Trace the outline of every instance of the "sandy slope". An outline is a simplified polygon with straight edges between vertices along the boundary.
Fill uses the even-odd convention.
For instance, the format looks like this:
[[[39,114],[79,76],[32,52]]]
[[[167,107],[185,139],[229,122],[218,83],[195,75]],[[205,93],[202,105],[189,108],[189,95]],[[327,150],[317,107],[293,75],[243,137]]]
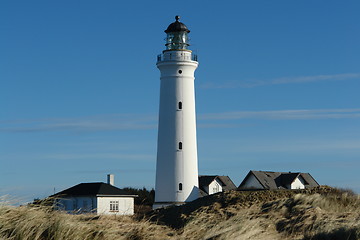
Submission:
[[[199,199],[186,205],[161,210],[154,212],[154,220],[182,231],[182,238],[187,239],[300,239],[360,239],[360,201],[359,196],[333,188],[321,187],[316,189],[292,191],[285,190],[271,191],[251,191],[243,192],[233,191],[218,194]]]

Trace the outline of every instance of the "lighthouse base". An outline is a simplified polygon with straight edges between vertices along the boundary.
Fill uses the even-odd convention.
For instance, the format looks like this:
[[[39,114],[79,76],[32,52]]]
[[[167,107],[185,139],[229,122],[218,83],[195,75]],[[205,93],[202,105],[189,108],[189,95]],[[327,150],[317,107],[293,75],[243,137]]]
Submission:
[[[152,207],[153,210],[160,208],[163,208],[171,206],[177,206],[185,204],[187,202],[155,202]]]

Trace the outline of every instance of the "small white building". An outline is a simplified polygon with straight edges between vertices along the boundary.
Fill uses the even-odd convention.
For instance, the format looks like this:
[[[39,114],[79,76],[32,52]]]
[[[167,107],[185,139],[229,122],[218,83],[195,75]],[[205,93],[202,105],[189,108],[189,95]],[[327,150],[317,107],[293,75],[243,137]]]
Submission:
[[[110,184],[101,182],[96,182],[94,183],[82,183],[62,191],[50,197],[56,198],[56,205],[59,210],[63,210],[72,213],[90,213],[110,215],[134,215],[134,198],[137,195],[132,195]]]
[[[205,196],[213,194],[227,190],[235,190],[236,188],[235,184],[232,181],[228,176],[208,175],[200,175],[198,179],[199,179],[199,182],[200,196]]]
[[[296,173],[288,172],[281,172],[259,171],[250,171],[240,185],[238,189],[302,189],[315,187],[319,185],[313,177],[309,173],[305,173],[295,172]]]

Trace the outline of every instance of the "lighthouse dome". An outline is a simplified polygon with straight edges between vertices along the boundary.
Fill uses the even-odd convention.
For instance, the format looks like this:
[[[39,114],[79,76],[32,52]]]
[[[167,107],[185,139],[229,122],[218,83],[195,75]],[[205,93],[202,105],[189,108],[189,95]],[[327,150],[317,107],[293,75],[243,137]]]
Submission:
[[[172,23],[171,23],[165,31],[165,33],[176,32],[185,32],[189,33],[191,31],[186,27],[187,26],[179,21],[180,17],[181,16],[177,16],[175,17],[176,21]]]

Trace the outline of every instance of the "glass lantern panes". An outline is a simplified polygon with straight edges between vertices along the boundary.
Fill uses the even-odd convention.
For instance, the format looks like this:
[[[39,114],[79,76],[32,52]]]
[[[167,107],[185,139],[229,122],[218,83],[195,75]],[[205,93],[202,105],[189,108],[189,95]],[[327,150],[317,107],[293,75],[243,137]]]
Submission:
[[[182,32],[173,32],[167,33],[166,44],[167,50],[176,50],[180,49],[181,50],[185,50],[188,48],[189,44],[188,41],[189,43],[188,33],[184,31]]]

